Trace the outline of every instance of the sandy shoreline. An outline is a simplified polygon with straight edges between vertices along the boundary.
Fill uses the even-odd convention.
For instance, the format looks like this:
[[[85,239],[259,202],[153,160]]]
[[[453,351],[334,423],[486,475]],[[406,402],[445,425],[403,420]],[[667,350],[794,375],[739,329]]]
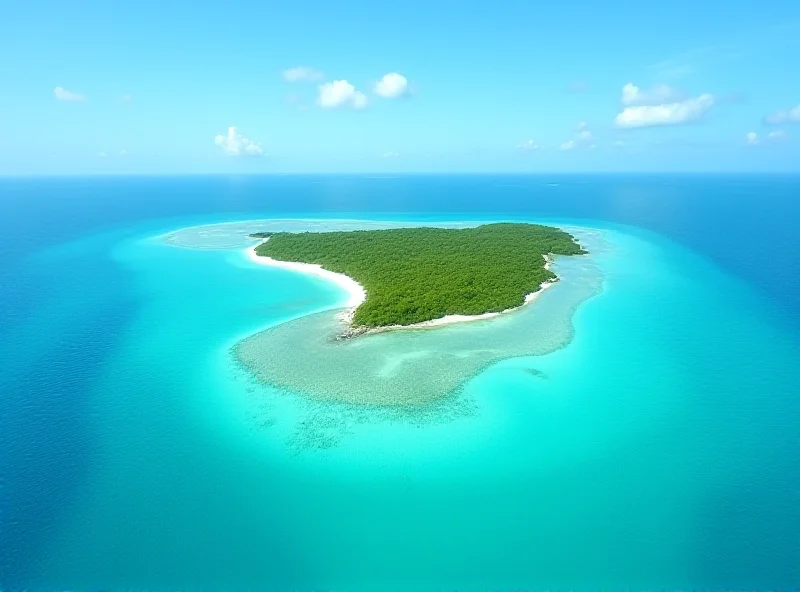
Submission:
[[[247,257],[253,263],[309,274],[325,279],[334,283],[348,293],[348,299],[344,305],[346,309],[336,316],[349,327],[344,336],[353,336],[366,333],[379,332],[389,330],[431,328],[457,323],[488,319],[519,309],[521,306],[508,309],[498,312],[491,312],[478,315],[448,315],[440,318],[409,325],[394,325],[365,329],[360,329],[351,327],[352,318],[356,308],[366,300],[366,292],[360,284],[348,276],[323,269],[320,265],[276,260],[270,257],[259,256],[256,252],[257,244],[244,250]],[[552,286],[556,282],[544,282],[538,290],[525,296],[524,306],[536,300],[544,291]],[[551,258],[545,255],[545,269],[550,269],[552,262]]]
[[[348,293],[348,298],[344,306],[354,309],[366,300],[366,293],[363,287],[354,280],[348,276],[323,269],[320,265],[295,262],[280,261],[269,257],[264,257],[257,255],[256,250],[256,245],[245,250],[249,260],[257,264],[285,269],[316,276],[325,279],[334,283]]]

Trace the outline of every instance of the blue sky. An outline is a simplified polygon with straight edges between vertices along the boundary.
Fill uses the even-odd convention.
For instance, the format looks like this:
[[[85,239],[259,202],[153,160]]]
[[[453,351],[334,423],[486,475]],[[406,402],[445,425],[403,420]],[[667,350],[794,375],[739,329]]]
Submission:
[[[800,4],[794,0],[751,2],[676,0],[666,5],[619,1],[533,2],[370,1],[220,2],[0,1],[0,174],[128,173],[493,172],[800,171]]]

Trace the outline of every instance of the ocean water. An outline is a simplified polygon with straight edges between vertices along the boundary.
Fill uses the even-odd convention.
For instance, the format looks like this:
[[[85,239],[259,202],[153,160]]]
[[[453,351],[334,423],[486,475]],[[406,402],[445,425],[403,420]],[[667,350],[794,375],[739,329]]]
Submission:
[[[791,590],[800,587],[800,256],[794,233],[800,219],[800,177],[598,177],[276,177],[0,179],[0,588],[44,590],[599,590]],[[197,249],[165,243],[163,235],[182,228],[254,219],[288,219],[327,227],[345,220],[389,224],[526,220],[581,227],[596,247],[584,262],[557,261],[561,281],[528,309],[494,322],[361,341],[361,352],[344,354],[310,342],[343,301],[339,289],[320,280],[246,263],[235,235]],[[382,375],[380,392],[438,386],[441,402],[413,413],[378,412],[325,394],[373,388]],[[259,339],[257,353],[277,360],[260,375],[241,365],[234,354],[243,341]],[[450,363],[418,352],[475,351],[485,352]]]

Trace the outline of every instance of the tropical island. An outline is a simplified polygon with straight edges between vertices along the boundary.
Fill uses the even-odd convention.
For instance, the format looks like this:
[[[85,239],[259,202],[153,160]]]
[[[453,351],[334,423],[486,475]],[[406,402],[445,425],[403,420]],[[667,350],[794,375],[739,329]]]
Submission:
[[[529,295],[537,293],[543,285],[558,279],[548,267],[549,255],[579,255],[587,253],[571,235],[558,228],[528,223],[492,223],[472,228],[450,229],[424,227],[374,230],[290,233],[286,232],[254,233],[250,237],[267,239],[254,248],[254,255],[278,262],[292,262],[317,266],[323,270],[347,276],[362,286],[368,297],[354,309],[351,324],[357,328],[373,328],[414,325],[454,315],[475,316],[503,312],[523,305]]]

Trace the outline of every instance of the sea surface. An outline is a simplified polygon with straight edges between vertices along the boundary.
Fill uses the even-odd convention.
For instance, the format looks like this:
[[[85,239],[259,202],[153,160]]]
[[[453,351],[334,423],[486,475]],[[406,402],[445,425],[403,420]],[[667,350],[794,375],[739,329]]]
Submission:
[[[453,590],[800,590],[800,191],[799,176],[464,176],[339,176],[0,178],[0,590],[297,590],[366,591]],[[524,310],[471,325],[360,338],[340,349],[314,337],[324,332],[347,295],[324,280],[254,264],[245,258],[246,236],[217,225],[253,221],[298,229],[408,225],[463,225],[500,220],[539,221],[573,229],[591,247],[589,256],[556,260],[560,281]],[[367,398],[424,392],[434,403],[398,410],[346,400],[355,391]],[[209,230],[191,244],[167,240],[177,231],[200,226]],[[242,362],[242,347],[264,367]]]

